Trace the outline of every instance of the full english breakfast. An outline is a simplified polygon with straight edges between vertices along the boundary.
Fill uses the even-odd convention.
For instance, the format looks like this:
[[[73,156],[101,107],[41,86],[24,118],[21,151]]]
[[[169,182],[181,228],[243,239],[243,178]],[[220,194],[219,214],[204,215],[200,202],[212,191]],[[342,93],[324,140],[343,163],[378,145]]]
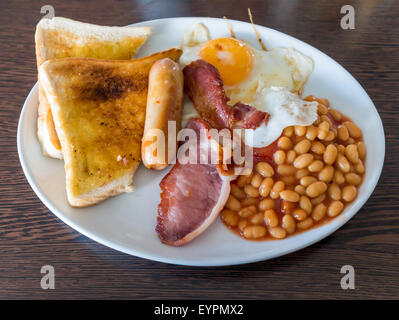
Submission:
[[[60,18],[39,21],[35,37],[40,90],[38,120],[38,137],[45,155],[64,160],[67,196],[69,205],[79,207],[93,205],[120,193],[133,191],[133,176],[140,162],[149,170],[166,170],[169,165],[174,164],[160,182],[160,200],[155,230],[163,243],[174,246],[185,245],[206,230],[219,215],[225,226],[244,239],[253,240],[283,239],[327,222],[340,215],[348,204],[355,200],[358,189],[364,179],[366,150],[360,128],[348,117],[330,106],[329,100],[312,96],[301,98],[303,89],[314,68],[312,59],[293,48],[256,49],[254,45],[236,37],[231,29],[231,36],[212,39],[206,26],[198,22],[185,31],[179,48],[173,48],[141,58],[133,58],[143,44],[151,42],[149,27],[102,27]],[[244,150],[250,150],[249,164],[237,161],[233,155]],[[238,138],[239,143],[231,143],[216,134],[223,133]]]

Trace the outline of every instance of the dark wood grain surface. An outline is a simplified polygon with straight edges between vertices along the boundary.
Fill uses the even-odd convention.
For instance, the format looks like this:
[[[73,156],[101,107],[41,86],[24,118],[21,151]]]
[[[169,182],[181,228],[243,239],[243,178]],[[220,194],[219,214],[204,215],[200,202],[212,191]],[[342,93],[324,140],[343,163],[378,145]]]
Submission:
[[[196,298],[263,298],[310,298],[399,299],[399,162],[399,2],[394,0],[381,1],[369,0],[356,1],[306,0],[264,0],[188,1],[180,0],[136,1],[108,0],[86,1],[60,1],[0,0],[0,272],[0,298],[48,299],[53,298],[169,298],[173,299]],[[378,185],[368,202],[350,222],[325,240],[300,251],[274,260],[241,266],[210,268],[181,267],[149,261],[124,254],[98,244],[75,231],[63,223],[42,204],[30,187],[23,173],[18,159],[16,139],[18,119],[24,100],[36,80],[36,69],[33,38],[35,26],[41,17],[40,8],[46,4],[54,5],[56,15],[104,25],[123,25],[151,19],[181,16],[213,16],[248,21],[247,7],[251,7],[256,23],[273,28],[298,38],[320,49],[348,69],[366,90],[374,102],[383,121],[386,137],[386,151],[385,166]],[[342,30],[340,26],[340,7],[351,3],[356,9],[356,30]],[[42,290],[40,286],[40,267],[46,264],[54,265],[56,272],[56,290]],[[356,290],[342,290],[340,286],[340,267],[348,264],[354,266],[356,273]]]

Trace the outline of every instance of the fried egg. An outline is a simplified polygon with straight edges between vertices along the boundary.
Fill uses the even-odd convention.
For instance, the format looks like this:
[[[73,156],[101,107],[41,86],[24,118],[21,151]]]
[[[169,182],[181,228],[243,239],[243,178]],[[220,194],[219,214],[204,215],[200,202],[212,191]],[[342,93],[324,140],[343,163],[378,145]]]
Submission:
[[[271,143],[278,138],[285,126],[296,125],[310,125],[317,116],[314,106],[306,110],[312,103],[303,101],[299,97],[306,82],[313,69],[313,60],[293,48],[276,48],[266,51],[258,50],[248,43],[244,41],[229,37],[210,39],[209,33],[205,26],[199,23],[193,25],[185,32],[182,45],[183,52],[179,62],[184,66],[198,59],[203,59],[217,68],[223,82],[226,94],[229,98],[230,105],[240,102],[250,105],[260,110],[270,112],[269,123],[249,132],[248,136],[245,140],[246,144],[255,147],[264,147]],[[304,114],[302,119],[300,113]]]
[[[273,86],[284,87],[290,91],[295,93],[300,94],[306,81],[313,69],[313,64],[312,60],[293,48],[275,48],[268,51],[259,50],[244,41],[228,37],[222,38],[210,39],[209,33],[205,26],[199,23],[191,26],[184,34],[182,47],[183,53],[180,59],[180,63],[184,66],[198,59],[202,59],[215,66],[218,70],[223,81],[226,93],[230,100],[229,104],[234,104],[239,101],[250,105],[253,100],[255,93],[259,90]]]

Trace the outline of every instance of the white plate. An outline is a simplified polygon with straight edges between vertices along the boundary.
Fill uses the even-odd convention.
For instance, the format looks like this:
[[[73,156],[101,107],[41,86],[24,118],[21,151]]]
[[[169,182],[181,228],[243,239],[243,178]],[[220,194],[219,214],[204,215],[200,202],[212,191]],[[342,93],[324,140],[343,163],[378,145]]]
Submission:
[[[26,100],[20,116],[18,131],[18,151],[24,172],[31,186],[40,199],[53,213],[70,226],[95,241],[125,253],[157,261],[186,265],[207,266],[239,264],[269,259],[295,251],[310,245],[324,238],[346,223],[362,206],[372,193],[382,170],[385,150],[385,143],[382,123],[373,103],[358,82],[339,64],[315,48],[290,36],[268,28],[257,26],[259,32],[268,48],[292,46],[313,59],[315,68],[306,85],[304,95],[311,94],[329,99],[333,107],[343,112],[354,120],[362,129],[367,149],[366,173],[365,181],[360,188],[356,201],[349,205],[341,215],[330,223],[284,240],[276,241],[252,242],[241,239],[224,227],[219,219],[199,237],[184,247],[176,248],[165,245],[160,242],[155,231],[156,218],[160,192],[159,183],[168,170],[161,172],[148,171],[141,165],[135,176],[136,192],[120,195],[90,208],[78,209],[69,206],[66,199],[64,167],[62,161],[47,158],[42,155],[40,146],[36,136],[36,122],[38,102],[38,90],[35,84]],[[137,24],[152,27],[153,34],[141,51],[141,56],[180,45],[184,30],[193,23],[202,22],[209,28],[212,38],[230,35],[225,20],[210,18],[171,18],[145,22]],[[252,27],[249,23],[229,20],[237,37],[258,46]]]

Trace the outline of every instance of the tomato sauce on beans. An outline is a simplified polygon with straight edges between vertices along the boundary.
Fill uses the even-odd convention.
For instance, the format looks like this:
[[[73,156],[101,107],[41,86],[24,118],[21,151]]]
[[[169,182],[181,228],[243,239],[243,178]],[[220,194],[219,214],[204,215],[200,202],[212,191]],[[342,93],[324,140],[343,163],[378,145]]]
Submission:
[[[282,239],[327,223],[341,214],[347,205],[356,199],[358,190],[364,178],[366,151],[360,128],[339,111],[331,108],[328,99],[319,99],[313,96],[308,96],[304,100],[318,102],[318,118],[311,126],[293,126],[285,128],[280,138],[268,147],[254,149],[254,168],[248,175],[239,177],[231,183],[231,190],[229,198],[221,214],[222,221],[230,229],[245,239],[252,240],[263,240]]]

